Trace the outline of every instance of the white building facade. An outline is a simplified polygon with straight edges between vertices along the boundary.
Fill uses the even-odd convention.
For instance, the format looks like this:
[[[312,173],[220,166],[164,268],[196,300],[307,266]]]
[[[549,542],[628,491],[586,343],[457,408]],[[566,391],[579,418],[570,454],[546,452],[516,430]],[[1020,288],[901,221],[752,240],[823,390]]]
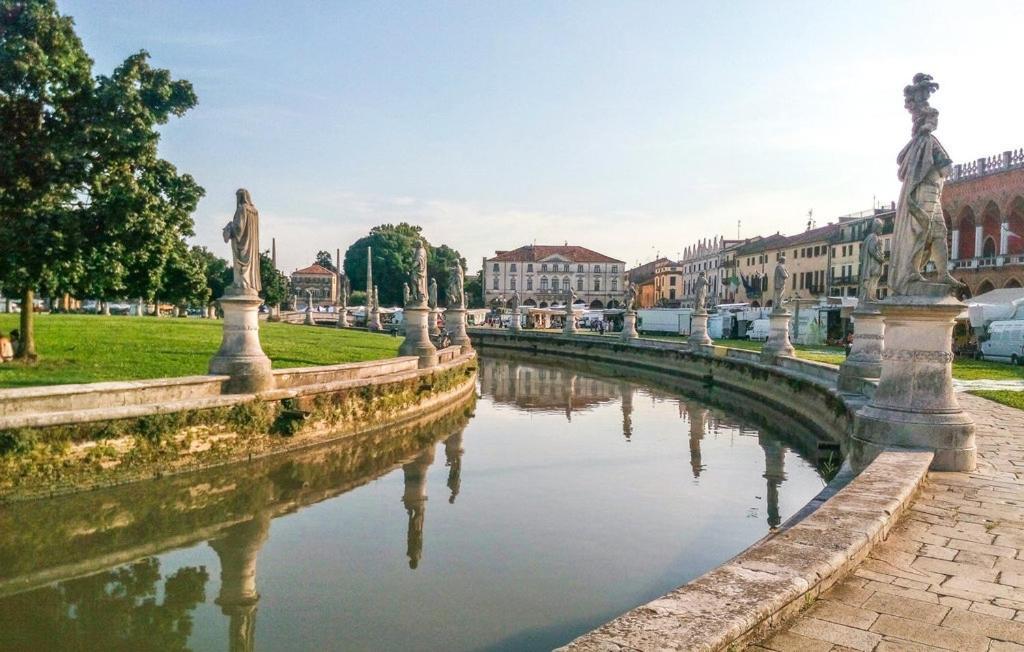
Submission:
[[[502,305],[517,291],[522,305],[541,307],[564,303],[567,288],[572,288],[578,298],[591,308],[597,309],[622,307],[626,288],[625,262],[579,246],[528,245],[509,251],[497,251],[495,256],[483,259],[484,281],[484,298],[487,305]]]

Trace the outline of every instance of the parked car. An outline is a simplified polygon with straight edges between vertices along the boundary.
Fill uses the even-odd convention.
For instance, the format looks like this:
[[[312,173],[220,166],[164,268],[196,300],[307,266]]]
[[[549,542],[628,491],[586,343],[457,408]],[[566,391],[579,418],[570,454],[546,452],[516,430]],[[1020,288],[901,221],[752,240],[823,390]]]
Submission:
[[[770,332],[770,319],[757,319],[751,322],[750,327],[747,333],[748,340],[765,341],[768,339]]]
[[[1024,320],[992,321],[988,327],[988,338],[981,343],[978,358],[983,359],[988,359],[1000,361],[1007,361],[1013,364],[1024,364]]]

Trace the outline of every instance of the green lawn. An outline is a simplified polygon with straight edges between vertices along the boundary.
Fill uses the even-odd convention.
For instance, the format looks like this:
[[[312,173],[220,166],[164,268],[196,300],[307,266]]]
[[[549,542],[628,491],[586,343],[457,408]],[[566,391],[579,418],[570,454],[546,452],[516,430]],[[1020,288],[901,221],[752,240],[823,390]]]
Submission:
[[[1024,392],[1020,391],[1006,390],[972,390],[970,393],[989,400],[1018,409],[1024,410]]]
[[[36,335],[40,360],[34,365],[15,363],[0,364],[0,387],[10,387],[181,376],[207,373],[208,362],[220,346],[223,321],[143,317],[41,314],[37,316]],[[400,340],[392,336],[332,328],[261,322],[260,338],[264,349],[276,368],[283,368],[362,361],[396,356]],[[5,334],[18,327],[17,315],[0,314],[0,330]]]

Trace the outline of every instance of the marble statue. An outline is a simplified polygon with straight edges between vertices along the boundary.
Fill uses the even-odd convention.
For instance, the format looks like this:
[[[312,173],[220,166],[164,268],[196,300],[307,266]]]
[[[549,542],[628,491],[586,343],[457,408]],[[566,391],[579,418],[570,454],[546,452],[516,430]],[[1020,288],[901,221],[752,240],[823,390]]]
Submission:
[[[223,229],[224,242],[231,242],[233,265],[233,282],[228,291],[232,294],[257,294],[261,289],[259,239],[259,223],[258,212],[252,202],[249,192],[245,189],[237,189],[236,194],[236,210],[232,220]]]
[[[429,283],[428,294],[428,305],[432,310],[437,308],[438,304],[438,286],[435,278],[431,278]]]
[[[520,297],[517,290],[514,290],[509,300],[508,305],[511,310],[514,311],[518,310],[520,306]]]
[[[875,219],[869,223],[868,234],[863,241],[860,251],[859,271],[860,275],[858,297],[861,303],[873,302],[876,298],[879,280],[883,270],[884,254],[879,236],[882,226],[881,220]]]
[[[573,306],[578,297],[575,292],[571,287],[567,287],[567,295],[566,310],[567,314],[572,314]]]
[[[313,293],[312,289],[307,289],[305,290],[307,297],[307,312],[312,310],[313,302]]]
[[[782,302],[782,298],[786,282],[790,276],[789,272],[785,268],[786,259],[785,254],[780,254],[777,264],[774,271],[773,284],[773,309],[779,311],[783,311]]]
[[[453,264],[448,276],[448,286],[446,292],[447,303],[449,308],[461,309],[465,308],[464,283],[464,276],[461,264],[457,262]]]
[[[637,288],[634,283],[630,282],[627,287],[626,304],[626,309],[629,311],[636,311],[637,295]]]
[[[912,83],[904,88],[905,107],[912,115],[912,138],[897,157],[899,179],[903,183],[897,206],[892,243],[889,283],[894,295],[905,295],[927,293],[923,286],[912,286],[927,282],[922,273],[930,262],[935,264],[938,284],[945,286],[950,293],[961,284],[948,273],[947,231],[941,207],[941,194],[945,180],[950,172],[952,162],[944,148],[933,134],[937,127],[939,111],[929,106],[929,97],[939,87],[928,74],[919,73],[914,76]]]
[[[707,278],[706,271],[702,270],[699,273],[694,285],[695,301],[695,311],[706,311],[707,290],[709,284]]]
[[[373,289],[373,299],[372,306],[375,311],[379,310],[380,306],[379,299],[379,291],[378,286],[375,285]]]
[[[408,283],[403,283],[403,305],[410,305],[411,297],[411,292],[410,287]]]
[[[413,305],[423,306],[426,303],[428,290],[427,285],[427,256],[423,241],[421,239],[417,244],[414,258],[412,271],[410,277],[410,299]]]

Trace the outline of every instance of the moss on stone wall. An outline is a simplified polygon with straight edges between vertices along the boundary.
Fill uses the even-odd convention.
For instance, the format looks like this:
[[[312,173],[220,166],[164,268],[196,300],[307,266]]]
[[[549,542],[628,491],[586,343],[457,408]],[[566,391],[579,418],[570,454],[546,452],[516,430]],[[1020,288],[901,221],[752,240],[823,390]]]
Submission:
[[[462,386],[476,374],[475,361],[420,377],[387,383],[371,383],[353,388],[277,401],[254,400],[226,407],[153,414],[135,418],[81,424],[0,431],[0,501],[125,482],[250,458],[345,436],[394,420],[424,401]]]

